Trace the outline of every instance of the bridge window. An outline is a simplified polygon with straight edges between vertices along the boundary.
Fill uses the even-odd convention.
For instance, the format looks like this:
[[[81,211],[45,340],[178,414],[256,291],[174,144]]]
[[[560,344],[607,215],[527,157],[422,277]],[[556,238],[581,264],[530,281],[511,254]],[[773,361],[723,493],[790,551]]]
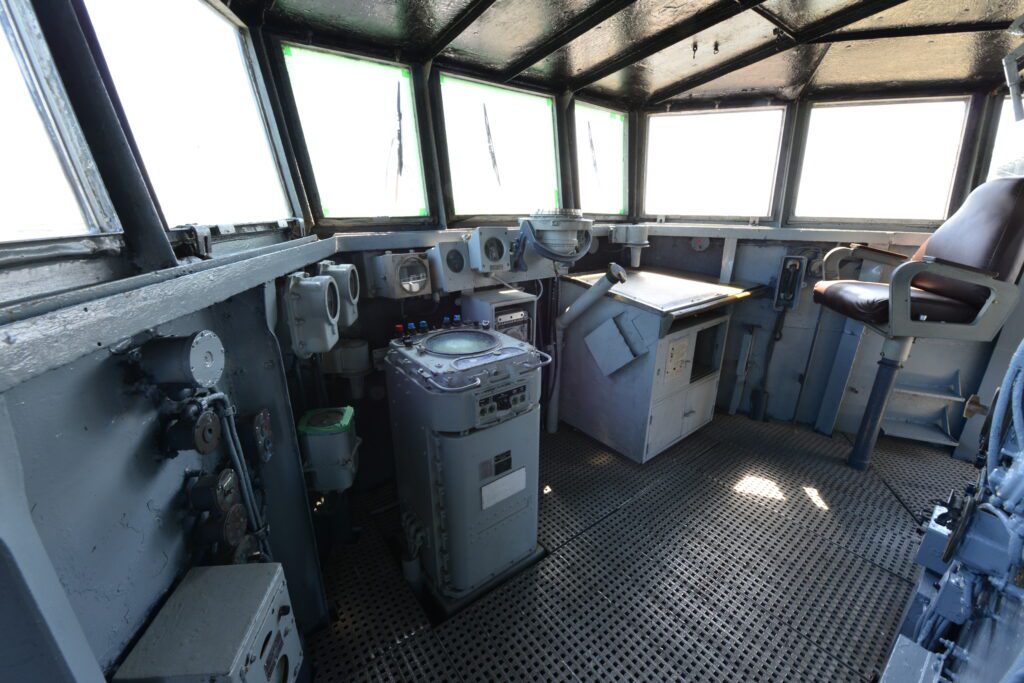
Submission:
[[[756,109],[655,115],[649,118],[645,202],[645,214],[699,217],[768,217],[772,210],[772,200],[784,115],[783,108],[760,108]]]
[[[378,218],[424,216],[428,213],[410,70],[406,67],[342,55],[338,53],[286,44],[282,48],[290,82],[315,180],[320,208],[324,217],[359,217]]]
[[[239,26],[201,0],[86,0],[86,6],[147,172],[169,227],[187,224],[237,224],[275,221],[292,215],[257,97]]]
[[[815,105],[811,110],[795,214],[800,217],[849,219],[922,220],[938,221],[945,218],[961,141],[966,111],[966,99],[934,101]]]
[[[988,179],[1009,176],[1024,176],[1024,122],[1017,122],[1014,117],[1012,105],[1009,99],[1004,99],[1000,114],[993,151],[989,168]]]
[[[441,91],[455,214],[460,216],[481,215],[524,215],[539,209],[560,208],[553,98],[441,74]]]
[[[575,108],[577,159],[581,208],[587,213],[622,215],[626,213],[626,114],[577,102]]]
[[[19,241],[86,234],[90,231],[54,140],[44,123],[11,46],[0,31],[0,99],[3,103],[3,124],[0,128],[0,145],[7,163],[0,164],[0,205],[4,208],[0,226],[0,241]]]

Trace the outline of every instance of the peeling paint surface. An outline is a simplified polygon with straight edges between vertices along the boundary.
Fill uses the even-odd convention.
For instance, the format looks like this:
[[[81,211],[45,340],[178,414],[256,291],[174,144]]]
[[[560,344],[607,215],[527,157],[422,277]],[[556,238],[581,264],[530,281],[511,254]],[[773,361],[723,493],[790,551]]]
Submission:
[[[923,36],[842,42],[833,44],[815,75],[811,87],[812,91],[846,88],[892,89],[930,84],[958,84],[976,82],[986,82],[999,77],[1002,57],[1015,46],[1009,35],[1001,32],[965,33],[940,36]]]
[[[565,81],[577,77],[640,43],[690,18],[713,4],[716,0],[639,0],[535,65],[525,73],[531,77],[541,80]]]
[[[356,38],[363,42],[403,48],[418,49],[426,47],[469,4],[471,0],[434,0],[427,2],[412,0],[383,1],[343,0],[280,0],[274,4],[273,18],[288,23]]]
[[[1008,24],[1024,13],[1024,0],[989,0],[982,2],[967,0],[909,0],[904,3],[853,24],[845,30],[851,31],[883,28],[965,24],[988,21],[1004,21]]]
[[[826,44],[799,46],[699,86],[678,97],[672,101],[742,96],[747,97],[769,96],[787,100],[795,99],[812,77],[827,49]]]
[[[682,40],[582,89],[584,95],[616,102],[641,102],[665,87],[700,75],[737,57],[774,44],[778,31],[801,31],[859,3],[855,0],[768,0],[748,10],[696,35]],[[1005,36],[967,32],[932,37],[946,44],[938,51],[904,37],[887,37],[884,44],[865,41],[866,45],[837,44],[826,61],[827,73],[811,84],[811,90],[847,87],[889,90],[898,85],[945,85],[961,77],[968,83],[1001,81],[1001,67],[994,61],[1010,49]],[[471,4],[471,0],[387,1],[383,0],[277,0],[270,11],[270,24],[308,30],[341,42],[394,48],[399,59],[426,47]],[[556,36],[587,11],[599,6],[598,0],[497,0],[460,34],[437,59],[438,66],[453,65],[493,78],[546,40]],[[522,81],[556,90],[719,4],[723,0],[637,0],[527,68],[521,75]],[[789,100],[805,90],[824,52],[819,46],[800,46],[691,89],[675,99],[717,99],[767,96]],[[1007,22],[1024,13],[1024,0],[909,0],[835,32],[928,27],[959,29],[976,23]],[[940,54],[941,63],[929,65],[919,54]]]
[[[698,34],[692,38],[674,45],[611,75],[595,83],[590,90],[599,92],[603,95],[641,99],[664,87],[707,70],[756,48],[775,41],[774,26],[758,15],[747,11]]]
[[[476,66],[497,70],[506,67],[533,47],[565,27],[582,12],[598,2],[593,0],[498,0],[455,40],[443,54],[447,57]]]

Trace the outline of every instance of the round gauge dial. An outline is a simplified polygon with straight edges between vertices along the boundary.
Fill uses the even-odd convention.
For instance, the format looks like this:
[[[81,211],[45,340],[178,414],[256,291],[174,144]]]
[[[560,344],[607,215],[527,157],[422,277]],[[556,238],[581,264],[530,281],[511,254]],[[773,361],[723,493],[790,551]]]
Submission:
[[[402,262],[398,270],[398,278],[400,286],[404,292],[411,294],[416,294],[424,290],[427,286],[429,275],[425,265],[420,259],[410,258]]]
[[[453,249],[446,254],[445,261],[447,266],[450,271],[454,273],[461,273],[465,266],[465,258],[459,250]]]
[[[703,252],[707,250],[710,245],[710,238],[701,236],[703,237],[693,237],[691,240],[691,246],[694,251],[699,252]]]
[[[505,245],[501,240],[495,237],[491,237],[484,242],[484,254],[491,263],[501,261],[505,254]]]

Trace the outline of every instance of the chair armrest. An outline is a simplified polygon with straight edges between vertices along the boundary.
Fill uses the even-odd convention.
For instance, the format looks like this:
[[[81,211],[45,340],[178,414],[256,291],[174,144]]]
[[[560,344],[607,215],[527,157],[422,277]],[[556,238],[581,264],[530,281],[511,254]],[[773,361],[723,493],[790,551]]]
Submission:
[[[924,262],[950,266],[960,269],[984,275],[991,278],[998,278],[998,272],[966,265],[931,256],[924,256],[922,259]]]
[[[908,257],[898,253],[858,244],[852,244],[847,247],[837,247],[827,252],[823,262],[823,277],[826,281],[839,279],[839,267],[843,262],[853,260],[869,260],[891,266],[897,266],[907,261]]]
[[[962,340],[989,341],[995,337],[1015,307],[1019,294],[1018,285],[996,279],[991,272],[942,260],[928,258],[920,261],[908,261],[894,269],[890,283],[888,336],[936,337]],[[989,290],[989,296],[971,323],[949,323],[914,320],[911,316],[911,286],[916,276],[925,273],[984,287]]]

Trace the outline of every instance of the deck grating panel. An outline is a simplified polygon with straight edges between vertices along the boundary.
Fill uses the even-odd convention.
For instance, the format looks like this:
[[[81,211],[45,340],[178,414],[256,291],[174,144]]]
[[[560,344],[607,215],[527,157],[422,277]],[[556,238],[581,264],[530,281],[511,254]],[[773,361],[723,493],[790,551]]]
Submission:
[[[952,460],[945,451],[883,437],[869,471],[857,472],[844,465],[850,443],[795,426],[720,415],[707,427],[641,467],[567,427],[541,440],[540,499],[539,540],[550,553],[440,625],[432,626],[402,576],[383,534],[394,532],[387,489],[357,498],[364,512],[364,532],[356,545],[342,547],[324,570],[334,619],[306,644],[319,681],[509,680],[514,681],[869,681],[881,668],[912,585],[918,521],[931,501],[975,478],[973,467]],[[377,509],[376,523],[365,512]]]

